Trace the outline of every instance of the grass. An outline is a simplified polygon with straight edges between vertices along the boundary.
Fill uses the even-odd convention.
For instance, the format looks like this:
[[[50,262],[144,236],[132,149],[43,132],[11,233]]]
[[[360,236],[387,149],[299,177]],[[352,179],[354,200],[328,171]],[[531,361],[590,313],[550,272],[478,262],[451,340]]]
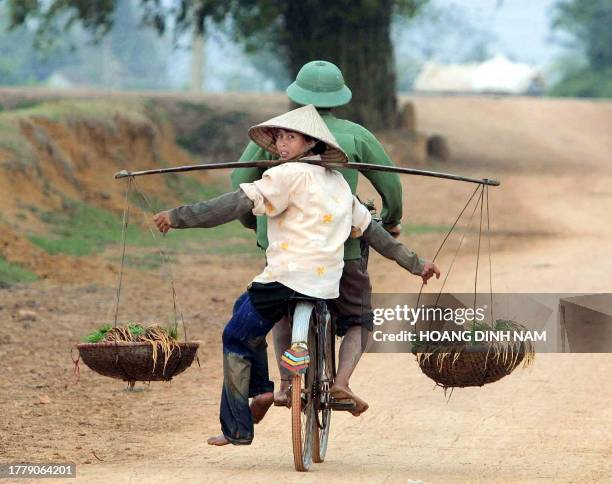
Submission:
[[[0,256],[0,282],[10,284],[22,282],[31,282],[37,279],[37,276],[35,274],[28,271],[17,265],[9,263],[7,260]]]
[[[116,115],[120,114],[122,118],[131,120],[137,123],[149,123],[150,121],[144,113],[146,108],[143,101],[133,99],[120,101],[98,100],[58,100],[23,102],[14,109],[0,112],[0,125],[5,129],[10,126],[11,135],[18,133],[21,142],[19,123],[30,118],[43,118],[53,122],[80,120],[90,120],[94,119],[112,125]],[[0,141],[4,142],[11,138],[3,133]]]
[[[417,235],[431,233],[445,233],[450,230],[451,226],[439,225],[417,224],[410,224],[402,231],[408,234]]]
[[[122,239],[122,217],[112,212],[82,202],[64,199],[64,211],[58,212],[42,211],[33,206],[26,207],[49,226],[49,235],[32,235],[28,238],[36,245],[50,254],[62,254],[79,257],[101,252],[108,246],[120,244]],[[130,221],[126,235],[127,246],[150,247],[165,247],[179,251],[204,250],[212,254],[227,255],[258,254],[259,250],[254,246],[254,233],[243,228],[237,221],[210,229],[172,230],[163,239],[153,225],[151,212],[140,196],[134,196],[131,200],[135,206],[130,211]],[[211,198],[224,191],[218,186],[206,186],[189,177],[169,177],[167,183],[178,196],[187,203]],[[152,262],[155,258],[146,255],[130,257],[127,261],[128,265],[150,269],[158,268],[162,261]],[[431,225],[409,225],[405,232],[409,234],[419,234],[448,231],[448,227]],[[149,201],[155,208],[160,210],[169,206],[168,202],[149,197]]]
[[[238,111],[219,111],[201,103],[179,102],[177,105],[182,119],[191,120],[191,123],[179,122],[175,123],[178,127],[176,141],[179,146],[193,153],[208,155],[228,154],[236,152],[234,156],[239,154],[238,150],[246,145],[244,134],[250,124],[245,113]]]
[[[153,99],[146,99],[143,103],[143,111],[148,118],[155,123],[158,127],[164,125],[162,124],[170,123],[171,119],[166,110],[156,104],[158,103]]]
[[[28,238],[36,245],[50,254],[63,254],[79,257],[101,252],[108,246],[121,244],[122,238],[122,217],[112,212],[77,201],[65,199],[63,212],[40,211],[34,207],[29,207],[49,228],[49,235],[32,235]],[[210,229],[172,230],[163,239],[153,225],[151,212],[133,207],[130,211],[130,222],[126,234],[126,242],[127,246],[152,247],[164,246],[176,250],[184,250],[191,247],[210,248],[211,253],[238,254],[254,245],[253,236],[237,222],[234,222]],[[150,268],[154,268],[158,264],[150,261],[151,257],[137,256],[128,260],[128,264],[143,267],[147,265],[141,257],[147,258]],[[238,240],[228,245],[227,240]],[[191,184],[191,189],[196,189],[195,185]],[[206,191],[214,189],[206,188]]]
[[[14,110],[19,110],[30,109],[38,106],[44,102],[40,100],[36,99],[25,99],[18,102],[13,109]]]
[[[32,242],[50,254],[64,254],[74,256],[83,256],[100,251],[109,244],[121,240],[121,218],[109,211],[83,203],[67,199],[64,202],[64,212],[52,212],[38,211],[37,216],[50,227],[50,232],[48,236],[33,235],[29,237]],[[135,226],[130,226],[125,237],[128,243],[141,245],[146,243],[143,231]]]
[[[594,71],[589,68],[580,69],[565,74],[563,78],[549,90],[548,96],[571,97],[596,98],[604,99],[612,97],[612,69],[610,67],[599,72]]]
[[[158,254],[125,254],[125,266],[142,270],[154,270],[160,268],[163,262],[161,256]],[[166,261],[171,264],[175,261],[170,257],[166,257]],[[113,259],[116,263],[120,263],[122,258],[117,257]]]
[[[0,113],[0,148],[10,153],[14,154],[14,158],[3,162],[6,168],[22,171],[27,166],[34,164],[35,160],[35,156],[30,144],[22,135],[18,118],[4,113]]]
[[[35,103],[28,107],[24,107],[15,111],[10,111],[6,112],[6,116],[27,117],[42,117],[52,121],[57,121],[68,120],[76,118],[83,119],[96,119],[112,121],[114,116],[118,111],[124,117],[131,119],[142,121],[147,120],[146,116],[141,113],[145,110],[143,102],[135,99],[116,101],[110,101],[107,99],[100,100],[60,100]]]
[[[259,255],[263,252],[258,248],[256,247],[255,243],[247,243],[246,242],[226,244],[228,243],[210,245],[209,249],[209,253],[213,254],[222,255]]]
[[[188,204],[195,203],[199,201],[211,199],[224,193],[225,189],[216,184],[210,185],[205,185],[201,183],[196,179],[188,175],[181,175],[174,173],[168,173],[164,179],[167,187],[172,190],[183,203]]]

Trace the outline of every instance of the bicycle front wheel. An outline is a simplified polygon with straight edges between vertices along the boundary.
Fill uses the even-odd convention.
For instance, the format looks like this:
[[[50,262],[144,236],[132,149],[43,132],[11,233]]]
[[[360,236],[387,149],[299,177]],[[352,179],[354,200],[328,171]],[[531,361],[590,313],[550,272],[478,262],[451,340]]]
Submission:
[[[331,407],[331,398],[330,389],[336,374],[335,361],[335,343],[333,329],[329,312],[328,311],[326,305],[323,304],[316,308],[316,315],[318,320],[317,342],[317,372],[318,376],[315,415],[316,415],[315,430],[313,445],[313,462],[320,463],[324,462],[328,442],[332,412]]]
[[[309,366],[305,374],[292,375],[291,396],[292,428],[292,439],[295,470],[303,472],[309,470],[313,457],[313,445],[316,434],[316,413],[314,396],[316,392],[315,385],[316,361],[316,352],[315,339],[311,325],[308,338],[308,345],[310,356]]]

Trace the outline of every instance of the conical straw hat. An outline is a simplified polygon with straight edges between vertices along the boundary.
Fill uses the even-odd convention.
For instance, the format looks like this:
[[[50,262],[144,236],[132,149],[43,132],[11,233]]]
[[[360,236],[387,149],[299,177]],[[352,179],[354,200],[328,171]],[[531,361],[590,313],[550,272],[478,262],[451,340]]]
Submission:
[[[264,149],[279,156],[272,134],[271,128],[280,128],[301,133],[317,140],[321,141],[326,144],[326,149],[324,153],[320,155],[323,161],[332,162],[347,162],[348,158],[334,137],[317,111],[315,107],[311,104],[291,111],[254,126],[249,129],[249,135],[252,140]]]

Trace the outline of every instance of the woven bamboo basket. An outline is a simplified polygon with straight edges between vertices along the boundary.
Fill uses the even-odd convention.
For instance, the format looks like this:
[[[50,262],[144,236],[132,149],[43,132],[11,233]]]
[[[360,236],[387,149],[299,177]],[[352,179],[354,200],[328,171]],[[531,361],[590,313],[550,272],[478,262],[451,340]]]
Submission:
[[[510,374],[522,363],[525,368],[534,361],[534,348],[531,341],[512,340],[512,341],[470,342],[456,342],[414,343],[412,350],[423,373],[434,381],[438,385],[446,388],[482,386],[486,384],[495,382]],[[487,331],[498,330],[523,331],[526,327],[513,321],[503,320],[496,320],[495,324],[480,323],[478,329]],[[445,324],[434,323],[430,326],[441,331],[453,331],[456,327],[455,323],[443,323]]]
[[[445,388],[480,386],[497,381],[508,375],[524,361],[529,361],[531,356],[526,357],[530,350],[523,345],[510,351],[505,351],[493,348],[489,345],[467,346],[462,348],[454,347],[438,348],[434,351],[416,353],[419,366],[424,374],[433,380],[436,384]]]
[[[166,362],[162,351],[158,350],[154,360],[152,344],[148,342],[102,342],[98,343],[83,343],[77,345],[80,357],[90,369],[104,376],[120,379],[130,382],[141,381],[169,381],[175,376],[181,373],[191,365],[196,355],[199,344],[191,342],[181,342],[174,348]]]

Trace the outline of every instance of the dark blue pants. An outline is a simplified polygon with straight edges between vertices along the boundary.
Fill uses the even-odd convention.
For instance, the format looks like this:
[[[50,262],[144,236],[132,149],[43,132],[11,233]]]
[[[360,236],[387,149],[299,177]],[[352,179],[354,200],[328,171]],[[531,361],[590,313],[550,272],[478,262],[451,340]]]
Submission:
[[[234,306],[232,317],[225,327],[223,334],[223,363],[224,377],[220,411],[220,417],[223,435],[234,445],[247,445],[252,442],[254,434],[254,427],[249,405],[249,398],[268,392],[272,392],[274,387],[273,382],[269,380],[266,336],[276,321],[269,321],[262,318],[253,305],[248,293],[244,293],[239,297]]]

